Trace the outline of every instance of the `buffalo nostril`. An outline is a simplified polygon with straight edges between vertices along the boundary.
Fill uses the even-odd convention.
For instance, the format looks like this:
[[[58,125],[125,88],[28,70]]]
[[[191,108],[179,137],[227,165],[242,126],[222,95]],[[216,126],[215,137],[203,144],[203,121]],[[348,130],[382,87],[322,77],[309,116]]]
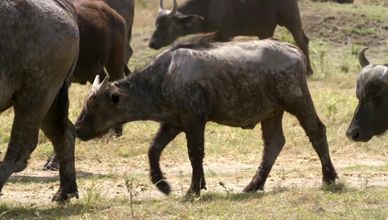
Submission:
[[[354,141],[358,139],[360,135],[359,131],[357,130],[359,129],[349,129],[346,134],[348,138]]]
[[[154,48],[155,47],[155,43],[152,41],[150,41],[148,46],[151,48]]]
[[[156,41],[151,40],[148,45],[149,47],[155,50],[157,50],[161,48],[160,44],[159,46],[158,43],[154,42]]]
[[[358,139],[360,135],[359,136],[359,132],[354,132],[356,133],[353,133],[351,137],[353,141],[354,140],[357,140]]]

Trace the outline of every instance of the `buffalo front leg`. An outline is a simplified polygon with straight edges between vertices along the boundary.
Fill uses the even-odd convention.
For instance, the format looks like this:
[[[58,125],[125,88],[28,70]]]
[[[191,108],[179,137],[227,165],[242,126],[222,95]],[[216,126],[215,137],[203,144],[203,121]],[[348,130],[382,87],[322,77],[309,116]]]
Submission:
[[[198,123],[193,123],[191,127],[185,130],[187,142],[189,158],[191,163],[192,169],[192,178],[190,187],[185,195],[191,196],[192,195],[200,196],[200,189],[206,189],[206,182],[204,176],[203,164],[204,154],[204,137],[205,123],[200,123],[196,122]]]
[[[60,100],[57,98],[52,105],[49,111],[46,115],[44,119],[41,127],[46,136],[50,139],[54,147],[56,157],[59,164],[60,187],[59,189],[52,199],[53,201],[60,202],[68,202],[70,198],[74,197],[78,198],[78,193],[76,181],[75,168],[75,164],[74,149],[76,133],[74,125],[68,120],[67,115],[67,111],[63,114],[58,114],[64,111],[58,108],[66,108],[69,106],[61,104],[58,104],[58,102],[66,102],[66,100]],[[62,97],[65,99],[68,97]]]
[[[272,167],[280,152],[285,144],[285,140],[282,127],[282,122],[283,112],[280,112],[272,117],[265,120],[261,122],[262,128],[262,137],[264,142],[264,146],[261,164],[251,182],[244,188],[243,192],[253,192],[259,190],[263,190],[265,182]]]
[[[40,107],[36,108],[31,108],[31,106],[28,107],[24,105],[23,106],[15,105],[14,109],[15,111],[15,115],[12,127],[10,139],[8,146],[7,151],[5,155],[4,160],[0,165],[0,192],[11,174],[18,170],[23,170],[27,166],[27,162],[32,151],[36,148],[38,139],[39,125],[42,119],[43,111]]]
[[[159,162],[161,154],[164,149],[181,131],[166,124],[161,124],[159,129],[149,149],[148,154],[150,165],[150,174],[152,183],[156,185],[160,191],[168,195],[171,191],[170,185],[165,179],[160,168]]]

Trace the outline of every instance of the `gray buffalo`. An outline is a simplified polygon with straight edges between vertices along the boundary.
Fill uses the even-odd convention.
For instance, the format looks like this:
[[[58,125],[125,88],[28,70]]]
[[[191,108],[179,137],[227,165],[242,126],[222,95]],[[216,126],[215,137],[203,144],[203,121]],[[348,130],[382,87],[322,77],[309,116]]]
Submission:
[[[334,182],[337,176],[331,161],[327,141],[325,127],[317,115],[305,80],[306,66],[305,57],[301,51],[290,44],[269,40],[258,41],[204,44],[182,44],[167,50],[161,54],[145,69],[117,82],[111,83],[106,79],[100,84],[97,78],[92,91],[86,100],[82,111],[76,122],[77,136],[83,140],[99,137],[118,124],[138,120],[151,120],[160,122],[160,127],[148,152],[151,169],[151,180],[161,191],[168,194],[171,188],[160,171],[159,161],[162,151],[179,133],[184,132],[186,136],[189,156],[193,170],[191,185],[187,194],[200,194],[200,190],[206,188],[203,169],[204,147],[204,132],[207,121],[211,121],[224,125],[251,129],[261,121],[264,143],[263,159],[256,174],[243,191],[250,192],[263,188],[267,177],[278,155],[285,143],[282,127],[282,118],[285,111],[296,116],[310,140],[321,161],[324,183]]]
[[[376,65],[369,62],[365,55],[366,48],[359,53],[359,59],[362,69],[358,77],[357,82],[356,95],[359,101],[352,120],[346,133],[347,137],[353,141],[366,142],[370,140],[373,136],[381,134],[388,129],[388,85],[388,65]]]
[[[176,0],[173,0],[173,7],[171,11],[163,8],[163,0],[160,0],[160,4],[159,13],[155,21],[156,28],[149,42],[149,46],[154,49],[158,49],[175,41],[178,37],[190,34],[215,32],[212,40],[219,41],[228,41],[234,37],[239,35],[256,36],[261,39],[272,37],[277,25],[284,26],[290,31],[294,38],[296,43],[307,57],[307,74],[309,75],[313,73],[310,63],[308,46],[310,41],[303,31],[297,0],[210,0],[206,1],[200,0],[187,0],[184,4],[177,6]]]
[[[15,115],[12,127],[10,139],[4,159],[0,165],[0,191],[12,173],[23,170],[27,166],[27,162],[31,153],[37,146],[39,128],[50,139],[58,156],[59,164],[60,188],[54,196],[53,201],[63,202],[68,200],[72,197],[78,197],[74,163],[75,128],[68,118],[68,90],[70,79],[76,63],[79,49],[79,35],[74,8],[65,0],[8,0],[0,2],[0,110],[4,111],[13,105]]]

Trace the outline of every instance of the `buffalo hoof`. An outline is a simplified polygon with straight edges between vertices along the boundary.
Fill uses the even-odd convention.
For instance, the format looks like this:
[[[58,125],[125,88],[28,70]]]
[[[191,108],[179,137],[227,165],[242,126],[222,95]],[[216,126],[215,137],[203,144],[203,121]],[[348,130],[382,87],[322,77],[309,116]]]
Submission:
[[[188,200],[189,199],[197,197],[200,197],[201,195],[201,194],[200,190],[194,190],[190,189],[186,192],[185,196]]]
[[[49,158],[46,163],[43,167],[43,170],[58,171],[59,167],[59,165],[58,161],[57,161],[55,156],[53,156]]]
[[[168,182],[163,179],[162,179],[157,182],[155,184],[160,191],[167,195],[169,195],[171,191],[171,188]]]
[[[258,185],[256,184],[255,184],[252,182],[248,184],[243,190],[244,193],[249,193],[256,192],[258,190],[263,190],[263,187],[256,186]]]
[[[112,129],[112,133],[113,137],[117,138],[121,137],[123,133],[123,128],[121,124],[120,126],[118,126]]]
[[[17,172],[22,172],[27,166],[27,162],[23,162],[21,163],[17,163],[16,168],[14,170],[15,174]]]
[[[70,202],[70,199],[74,197],[78,199],[79,197],[78,191],[76,191],[72,193],[66,193],[61,189],[59,189],[57,193],[53,196],[52,201],[60,204],[64,204]]]
[[[329,185],[336,182],[336,180],[338,177],[335,171],[333,171],[323,177],[323,182],[325,185]]]

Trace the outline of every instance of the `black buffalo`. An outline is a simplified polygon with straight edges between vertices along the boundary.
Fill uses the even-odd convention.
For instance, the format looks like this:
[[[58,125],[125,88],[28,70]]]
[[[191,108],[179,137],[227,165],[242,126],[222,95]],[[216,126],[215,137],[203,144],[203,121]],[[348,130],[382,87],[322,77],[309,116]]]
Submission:
[[[68,200],[72,197],[78,197],[74,163],[75,128],[68,118],[68,89],[72,73],[76,64],[79,48],[79,35],[74,8],[65,0],[37,0],[31,1],[8,0],[0,2],[0,108],[2,112],[13,105],[15,115],[12,127],[10,139],[4,159],[0,165],[0,191],[12,173],[23,170],[27,165],[27,161],[37,145],[39,128],[43,131],[53,144],[59,163],[60,188],[54,196],[53,201],[63,202]]]
[[[376,65],[369,62],[365,55],[366,48],[359,53],[359,60],[362,67],[363,67],[358,77],[357,82],[356,95],[359,101],[352,120],[346,133],[349,139],[355,141],[366,142],[370,140],[373,136],[381,134],[388,129],[388,69],[387,65]]]
[[[321,161],[324,183],[334,182],[337,176],[331,161],[326,136],[325,127],[317,115],[305,80],[306,66],[305,56],[299,49],[289,44],[270,40],[262,41],[180,45],[166,51],[157,57],[147,68],[124,79],[113,83],[104,80],[101,84],[96,79],[92,90],[76,123],[77,135],[80,139],[85,140],[101,136],[118,124],[138,120],[153,120],[162,123],[148,153],[151,169],[151,180],[161,191],[167,194],[170,192],[170,187],[160,170],[159,161],[163,149],[182,131],[186,134],[188,151],[193,171],[191,184],[188,194],[199,194],[206,186],[203,169],[204,149],[204,132],[206,124],[210,121],[229,126],[251,129],[259,122],[262,126],[264,144],[263,159],[256,174],[243,191],[250,192],[263,189],[266,179],[285,142],[282,126],[282,118],[285,111],[296,116],[310,140]]]
[[[149,45],[152,49],[157,49],[170,44],[175,41],[178,37],[190,34],[216,32],[212,40],[219,41],[228,41],[234,37],[240,35],[256,36],[262,39],[272,37],[277,25],[285,26],[290,31],[294,38],[296,43],[307,57],[307,74],[313,73],[310,63],[308,46],[310,41],[303,30],[297,0],[188,0],[184,4],[177,6],[176,0],[173,0],[174,5],[172,11],[163,9],[163,0],[160,0],[160,4],[159,13],[155,21],[156,28],[150,40]]]

